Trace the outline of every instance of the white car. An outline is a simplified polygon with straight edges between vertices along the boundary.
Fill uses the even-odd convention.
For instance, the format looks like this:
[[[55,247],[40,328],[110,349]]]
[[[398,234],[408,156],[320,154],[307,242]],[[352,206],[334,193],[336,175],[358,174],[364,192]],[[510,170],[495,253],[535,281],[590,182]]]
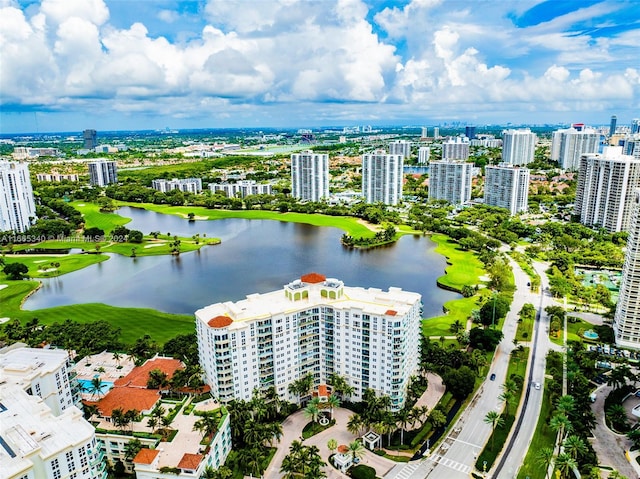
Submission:
[[[539,390],[541,389],[541,384],[537,382],[534,382],[533,385],[534,389]]]

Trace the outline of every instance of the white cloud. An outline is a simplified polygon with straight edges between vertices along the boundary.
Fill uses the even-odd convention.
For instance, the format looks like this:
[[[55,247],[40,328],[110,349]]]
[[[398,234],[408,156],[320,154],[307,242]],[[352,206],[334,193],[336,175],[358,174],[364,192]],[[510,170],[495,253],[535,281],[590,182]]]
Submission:
[[[41,4],[40,9],[45,16],[55,24],[60,24],[72,17],[77,17],[88,21],[97,25],[103,25],[109,18],[109,11],[103,0],[43,0]]]
[[[174,22],[179,18],[179,14],[176,12],[171,10],[163,9],[158,12],[157,17],[157,18],[166,23],[170,24]]]

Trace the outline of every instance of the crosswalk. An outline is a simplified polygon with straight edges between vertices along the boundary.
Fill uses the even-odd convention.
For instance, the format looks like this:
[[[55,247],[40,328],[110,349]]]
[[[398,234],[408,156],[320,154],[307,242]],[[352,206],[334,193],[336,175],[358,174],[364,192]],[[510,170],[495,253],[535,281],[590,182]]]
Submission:
[[[438,464],[466,475],[468,475],[473,469],[469,466],[444,457],[438,454],[433,454],[422,460],[412,462],[394,467],[385,477],[385,479],[425,479]]]

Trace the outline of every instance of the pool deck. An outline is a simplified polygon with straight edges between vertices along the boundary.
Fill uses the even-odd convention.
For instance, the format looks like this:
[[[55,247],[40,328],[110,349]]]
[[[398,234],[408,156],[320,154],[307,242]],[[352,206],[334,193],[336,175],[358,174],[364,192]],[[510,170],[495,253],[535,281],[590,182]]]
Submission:
[[[113,353],[108,352],[104,352],[95,355],[84,357],[74,368],[78,379],[91,380],[97,375],[104,381],[113,382],[121,377],[125,376],[131,372],[135,366],[133,360],[123,353],[118,361],[113,358]]]

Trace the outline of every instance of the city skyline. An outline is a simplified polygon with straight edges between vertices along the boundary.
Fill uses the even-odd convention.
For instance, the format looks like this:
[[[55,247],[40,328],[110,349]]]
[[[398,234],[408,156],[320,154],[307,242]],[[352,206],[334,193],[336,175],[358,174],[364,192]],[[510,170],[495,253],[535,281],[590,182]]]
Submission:
[[[496,123],[607,123],[611,115],[617,115],[619,125],[629,124],[640,112],[640,70],[637,66],[640,4],[632,1],[548,1],[492,2],[489,14],[485,2],[430,0],[392,1],[343,0],[314,2],[292,0],[234,1],[225,0],[125,2],[113,0],[0,0],[0,53],[4,64],[0,75],[0,133],[176,128],[180,129],[239,127],[256,128],[356,124],[432,124],[444,121],[458,121],[470,124]]]

